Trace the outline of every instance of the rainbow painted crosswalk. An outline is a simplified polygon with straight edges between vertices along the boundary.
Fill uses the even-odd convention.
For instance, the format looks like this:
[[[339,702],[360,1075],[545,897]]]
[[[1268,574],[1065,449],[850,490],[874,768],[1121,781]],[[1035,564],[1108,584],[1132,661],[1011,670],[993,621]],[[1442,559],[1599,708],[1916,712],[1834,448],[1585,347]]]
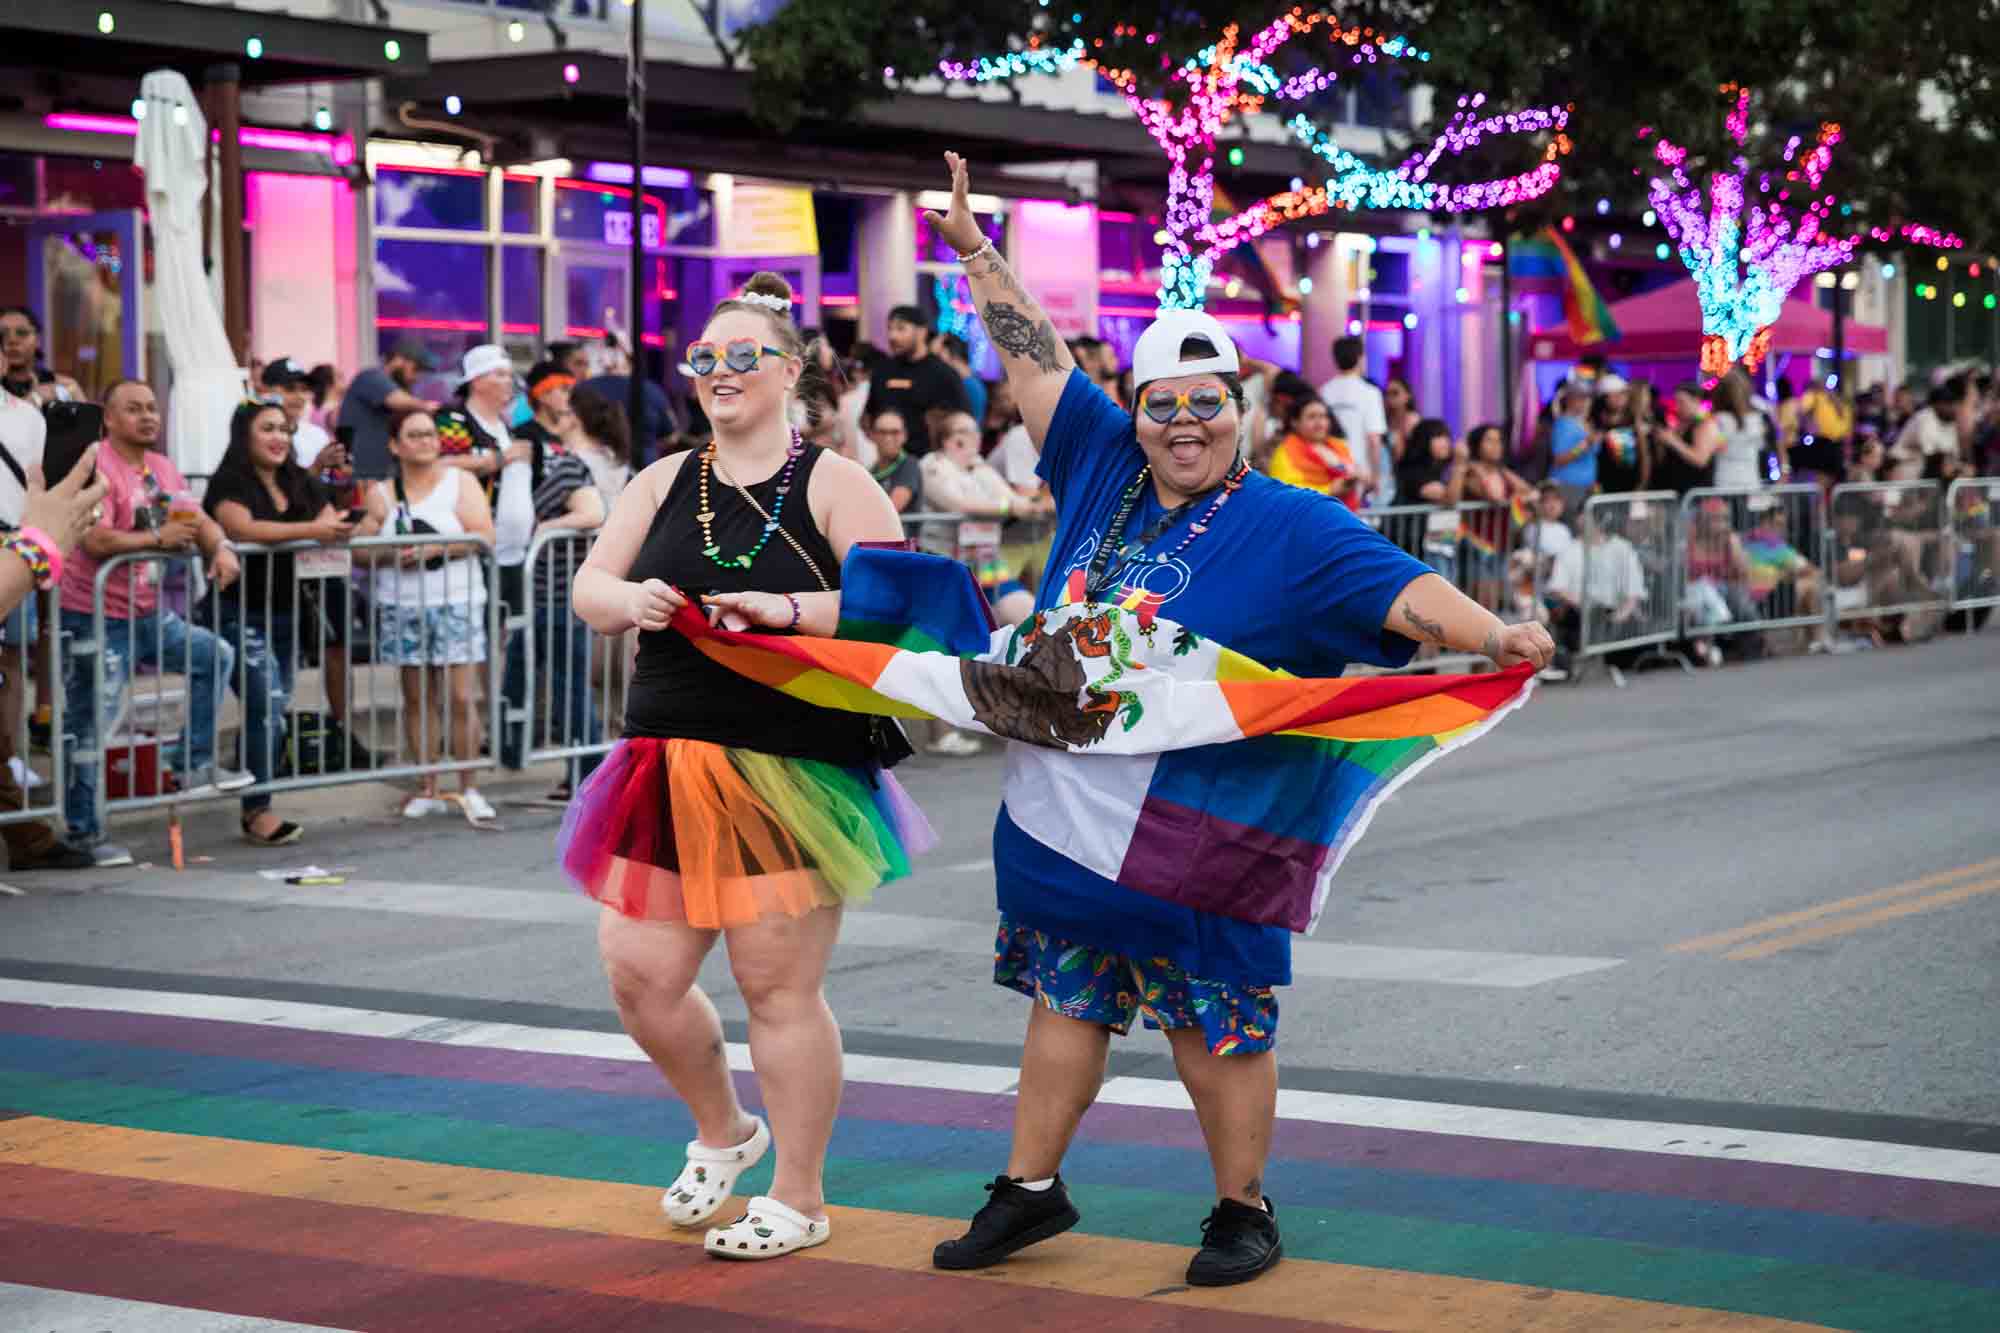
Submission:
[[[1410,1333],[1737,1331],[1822,1328],[1928,1333],[2000,1330],[2000,1154],[1288,1093],[1269,1172],[1288,1257],[1267,1279],[1222,1292],[1186,1290],[1180,1277],[1211,1195],[1198,1129],[1173,1085],[1118,1078],[1089,1118],[1064,1172],[1085,1215],[1081,1229],[983,1274],[943,1275],[927,1268],[930,1246],[962,1225],[1006,1151],[1008,1070],[856,1059],[828,1170],[835,1238],[823,1248],[773,1265],[721,1265],[658,1215],[659,1190],[678,1170],[689,1117],[623,1037],[264,1000],[64,986],[4,984],[0,1005],[0,1330],[62,1325],[65,1300],[113,1331],[194,1328],[171,1311],[220,1311],[248,1329],[321,1328],[370,1333],[662,1329],[1406,1330]]]

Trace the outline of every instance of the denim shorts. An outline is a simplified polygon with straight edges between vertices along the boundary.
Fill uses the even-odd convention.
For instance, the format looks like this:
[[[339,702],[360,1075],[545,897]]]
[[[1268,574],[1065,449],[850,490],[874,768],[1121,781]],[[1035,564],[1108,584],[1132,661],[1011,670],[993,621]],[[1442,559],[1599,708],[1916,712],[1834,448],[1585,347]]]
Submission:
[[[385,665],[426,666],[481,664],[488,660],[486,609],[483,605],[471,610],[457,605],[427,607],[377,604],[376,661]]]
[[[1137,959],[1070,942],[1002,919],[997,932],[994,983],[1025,994],[1064,1016],[1105,1026],[1123,1036],[1136,1015],[1154,1029],[1199,1028],[1211,1054],[1256,1054],[1274,1049],[1279,1012],[1273,989],[1194,978],[1165,958]]]

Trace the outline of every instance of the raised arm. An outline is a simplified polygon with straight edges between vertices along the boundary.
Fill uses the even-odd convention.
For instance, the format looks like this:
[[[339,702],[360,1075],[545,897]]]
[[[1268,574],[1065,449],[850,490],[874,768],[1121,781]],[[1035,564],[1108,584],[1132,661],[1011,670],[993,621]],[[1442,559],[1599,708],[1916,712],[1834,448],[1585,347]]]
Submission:
[[[1045,313],[980,229],[969,205],[969,173],[965,159],[949,151],[944,155],[952,176],[952,204],[944,217],[928,210],[925,215],[932,229],[961,255],[971,292],[989,339],[1001,355],[1002,364],[1031,437],[1040,447],[1075,362]]]

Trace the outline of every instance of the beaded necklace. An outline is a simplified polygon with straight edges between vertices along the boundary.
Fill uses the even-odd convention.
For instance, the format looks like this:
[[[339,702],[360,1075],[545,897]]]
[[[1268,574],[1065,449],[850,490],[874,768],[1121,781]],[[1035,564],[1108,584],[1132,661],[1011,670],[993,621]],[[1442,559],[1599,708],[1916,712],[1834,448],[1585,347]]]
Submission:
[[[1150,479],[1150,464],[1143,466],[1121,497],[1120,505],[1091,562],[1085,585],[1086,600],[1095,601],[1102,597],[1133,562],[1143,556],[1144,550],[1183,518],[1203,497],[1197,496],[1168,511],[1130,544],[1122,540],[1141,493]],[[1241,486],[1250,469],[1240,458],[1219,488],[1204,515],[1190,526],[1187,535],[1172,550],[1156,554],[1150,563],[1165,564],[1180,555],[1206,532],[1220,509]],[[1114,550],[1118,558],[1115,567],[1112,562]]]
[[[733,556],[723,555],[711,529],[714,513],[709,496],[709,482],[717,448],[713,442],[701,452],[698,477],[699,507],[696,516],[703,535],[703,554],[719,567],[730,569],[748,569],[776,532],[794,472],[805,450],[800,432],[792,430],[786,463],[778,476],[775,501],[761,534],[748,552]]]

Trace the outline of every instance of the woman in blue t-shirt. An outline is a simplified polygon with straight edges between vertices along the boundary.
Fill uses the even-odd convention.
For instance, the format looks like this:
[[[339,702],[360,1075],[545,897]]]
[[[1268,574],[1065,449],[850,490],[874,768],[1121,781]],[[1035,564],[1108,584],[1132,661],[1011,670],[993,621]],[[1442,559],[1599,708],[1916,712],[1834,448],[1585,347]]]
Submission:
[[[948,216],[928,215],[932,229],[959,253],[987,334],[998,352],[1057,505],[1057,531],[1037,607],[1078,598],[1125,603],[1143,596],[1164,618],[1261,662],[1306,676],[1337,677],[1351,661],[1400,666],[1422,641],[1484,654],[1501,664],[1550,662],[1554,644],[1541,626],[1502,623],[1327,497],[1251,472],[1241,459],[1244,417],[1239,354],[1218,321],[1197,311],[1166,311],[1133,351],[1134,409],[1124,410],[1078,371],[1050,321],[979,229],[969,206],[966,164],[947,153],[954,193]],[[1210,1287],[1249,1280],[1280,1257],[1277,1223],[1261,1184],[1275,1116],[1277,1006],[1272,987],[1290,982],[1290,933],[1129,890],[1025,831],[1048,800],[1090,809],[1089,792],[1063,791],[1044,769],[1045,751],[1010,744],[1008,793],[996,823],[994,856],[1000,912],[994,981],[1035,999],[1027,1029],[1010,1160],[965,1236],[936,1247],[937,1267],[979,1269],[1078,1221],[1056,1169],[1103,1077],[1111,1032],[1126,1032],[1135,1016],[1166,1030],[1180,1075],[1199,1112],[1219,1195],[1186,1280]],[[1280,736],[1190,750],[1156,759],[1146,789],[1163,807],[1195,808],[1199,795],[1295,740]],[[1190,843],[1204,865],[1270,865],[1273,834],[1207,822]],[[1164,828],[1155,838],[1144,821],[1130,833],[1133,854],[1177,855],[1190,831]],[[1082,782],[1130,783],[1127,761],[1105,758],[1083,766]]]

